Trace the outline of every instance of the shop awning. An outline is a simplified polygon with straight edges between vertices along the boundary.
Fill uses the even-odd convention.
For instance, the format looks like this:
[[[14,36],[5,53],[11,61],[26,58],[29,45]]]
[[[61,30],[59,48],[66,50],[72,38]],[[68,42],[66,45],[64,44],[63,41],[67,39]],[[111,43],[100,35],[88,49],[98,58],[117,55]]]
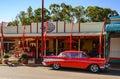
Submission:
[[[112,23],[114,24],[110,24],[106,26],[106,31],[109,32],[120,32],[120,24],[116,24]]]

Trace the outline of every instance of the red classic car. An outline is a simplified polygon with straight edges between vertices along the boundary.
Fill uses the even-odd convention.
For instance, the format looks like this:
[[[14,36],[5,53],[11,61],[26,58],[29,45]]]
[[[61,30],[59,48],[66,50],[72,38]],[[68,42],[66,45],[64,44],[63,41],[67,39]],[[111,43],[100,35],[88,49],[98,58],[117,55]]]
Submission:
[[[44,55],[42,64],[45,66],[52,66],[53,69],[57,70],[61,68],[62,67],[78,68],[85,69],[89,69],[90,71],[95,73],[96,72],[97,72],[102,69],[102,70],[104,69],[108,69],[109,65],[108,63],[107,65],[107,60],[104,58],[95,58],[95,57],[93,58],[88,56],[85,52],[81,51],[77,51],[69,50],[70,51],[65,51],[61,52],[58,56],[45,56]]]

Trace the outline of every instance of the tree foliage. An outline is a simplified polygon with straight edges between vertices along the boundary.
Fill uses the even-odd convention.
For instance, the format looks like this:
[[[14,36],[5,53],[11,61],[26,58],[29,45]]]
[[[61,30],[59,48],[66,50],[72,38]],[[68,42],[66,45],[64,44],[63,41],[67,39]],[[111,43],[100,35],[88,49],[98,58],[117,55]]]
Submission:
[[[114,10],[109,9],[111,8],[103,8],[96,6],[88,6],[86,10],[86,14],[88,18],[89,17],[90,20],[94,22],[104,21],[103,20],[103,18],[106,17],[109,19],[110,16],[118,16],[119,14]]]
[[[74,8],[74,15],[77,20],[77,22],[85,22],[85,17],[84,19],[85,15],[85,11],[83,6],[78,6]]]
[[[51,4],[49,7],[49,8],[51,11],[51,20],[56,21],[60,20],[60,5],[58,4]]]
[[[49,6],[49,10],[45,8],[44,9],[44,22],[47,21],[64,21],[71,22],[72,19],[75,19],[77,23],[78,22],[85,22],[90,21],[95,22],[99,22],[103,21],[103,18],[106,17],[109,21],[109,17],[112,16],[117,16],[119,15],[116,10],[112,10],[109,8],[104,8],[97,6],[89,6],[85,9],[83,6],[79,6],[73,7],[70,5],[64,4],[66,3],[62,3],[60,4],[52,4]],[[29,6],[27,10],[28,11],[20,11],[20,13],[16,16],[19,17],[11,22],[10,21],[10,25],[14,25],[15,26],[20,25],[18,24],[25,25],[23,24],[29,25],[33,22],[41,22],[42,20],[41,21],[42,17],[42,8],[38,8],[34,10],[33,10],[31,6]]]

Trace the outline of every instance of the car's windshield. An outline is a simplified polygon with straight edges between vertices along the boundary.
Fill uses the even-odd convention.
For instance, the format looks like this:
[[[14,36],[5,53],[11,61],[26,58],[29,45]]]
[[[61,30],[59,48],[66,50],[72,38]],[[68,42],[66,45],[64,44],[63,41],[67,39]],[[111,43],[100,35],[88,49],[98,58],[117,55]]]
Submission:
[[[62,53],[61,53],[57,56],[62,57]]]

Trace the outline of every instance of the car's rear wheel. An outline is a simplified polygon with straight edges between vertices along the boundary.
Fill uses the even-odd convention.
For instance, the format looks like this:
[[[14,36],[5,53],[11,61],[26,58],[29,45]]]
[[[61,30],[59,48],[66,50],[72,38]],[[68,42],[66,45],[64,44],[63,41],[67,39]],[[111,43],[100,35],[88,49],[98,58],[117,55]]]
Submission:
[[[56,63],[55,62],[52,66],[52,68],[56,70],[60,69],[60,65]]]
[[[99,71],[100,69],[98,65],[96,64],[92,64],[89,68],[91,72],[95,73]]]

